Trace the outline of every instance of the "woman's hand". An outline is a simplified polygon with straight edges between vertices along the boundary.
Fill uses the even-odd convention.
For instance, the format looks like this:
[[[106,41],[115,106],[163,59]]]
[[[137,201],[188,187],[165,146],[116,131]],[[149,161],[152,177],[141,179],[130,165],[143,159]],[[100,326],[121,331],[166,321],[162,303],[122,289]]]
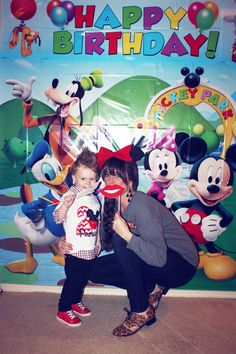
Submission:
[[[126,241],[129,242],[131,239],[133,235],[130,231],[128,226],[126,222],[121,216],[119,213],[116,213],[114,217],[113,226],[113,230],[121,237]]]
[[[60,254],[63,255],[67,253],[71,253],[69,252],[73,250],[73,249],[72,245],[69,243],[65,241],[65,237],[64,236],[60,238],[58,244],[57,242],[58,249]]]
[[[99,242],[98,241],[95,247],[95,252],[97,256],[100,254],[101,250],[101,243]]]

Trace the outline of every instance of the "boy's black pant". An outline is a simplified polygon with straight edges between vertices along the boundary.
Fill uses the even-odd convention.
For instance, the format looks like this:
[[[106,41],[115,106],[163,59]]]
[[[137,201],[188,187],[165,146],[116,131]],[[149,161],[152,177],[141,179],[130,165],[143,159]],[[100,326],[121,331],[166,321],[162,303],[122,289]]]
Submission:
[[[67,311],[71,310],[71,305],[81,302],[82,297],[85,286],[86,286],[90,276],[90,274],[95,263],[95,259],[87,260],[75,257],[71,255],[66,255],[65,260],[65,269],[66,279],[62,291],[59,302],[58,309],[60,311]]]

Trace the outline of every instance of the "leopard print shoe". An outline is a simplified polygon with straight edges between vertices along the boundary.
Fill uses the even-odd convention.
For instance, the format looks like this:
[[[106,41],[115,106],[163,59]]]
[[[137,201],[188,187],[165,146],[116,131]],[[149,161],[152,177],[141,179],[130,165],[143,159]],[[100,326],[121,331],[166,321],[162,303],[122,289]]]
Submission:
[[[158,308],[160,300],[161,300],[162,295],[167,293],[168,290],[164,287],[161,287],[159,286],[158,290],[153,293],[149,294],[148,302],[151,307],[155,310]]]
[[[154,310],[150,305],[147,310],[145,315],[141,315],[137,313],[133,312],[129,312],[129,311],[125,309],[128,313],[128,314],[124,322],[119,326],[115,328],[112,332],[114,336],[122,337],[123,336],[129,336],[134,334],[139,330],[145,325],[149,326],[155,322],[156,321],[155,312]]]

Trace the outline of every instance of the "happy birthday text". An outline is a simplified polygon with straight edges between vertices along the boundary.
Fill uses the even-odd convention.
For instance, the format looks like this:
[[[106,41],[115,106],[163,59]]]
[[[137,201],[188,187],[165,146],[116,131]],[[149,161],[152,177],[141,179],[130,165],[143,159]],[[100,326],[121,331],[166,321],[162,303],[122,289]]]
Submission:
[[[141,8],[137,6],[126,6],[122,8],[122,21],[120,21],[109,5],[106,5],[98,17],[95,20],[96,5],[89,6],[75,6],[75,12],[74,23],[76,29],[84,29],[81,31],[73,31],[73,33],[64,29],[53,32],[53,54],[70,54],[78,55],[83,54],[90,55],[107,53],[109,55],[133,55],[142,54],[146,56],[153,56],[160,54],[167,56],[174,54],[181,56],[188,54],[192,56],[199,56],[201,49],[205,43],[205,56],[210,59],[215,59],[219,35],[219,31],[209,31],[208,37],[202,33],[194,32],[194,37],[190,32],[182,38],[175,32],[179,30],[179,25],[188,12],[181,7],[175,12],[169,7],[164,10],[156,6]],[[163,17],[169,21],[169,28],[174,31],[169,34],[166,30],[161,32],[153,30],[160,24]],[[142,30],[134,31],[133,28],[135,24],[138,29],[137,23],[142,20]],[[101,31],[94,30],[94,28],[101,30]]]

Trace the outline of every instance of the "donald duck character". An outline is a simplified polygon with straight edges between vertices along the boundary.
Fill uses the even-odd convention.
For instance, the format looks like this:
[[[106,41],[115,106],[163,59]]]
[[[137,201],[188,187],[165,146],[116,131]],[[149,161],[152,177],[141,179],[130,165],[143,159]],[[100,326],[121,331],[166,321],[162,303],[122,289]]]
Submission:
[[[22,204],[22,211],[33,223],[33,228],[37,230],[44,228],[49,231],[53,236],[60,237],[64,235],[64,230],[62,226],[55,223],[52,215],[56,207],[59,203],[63,194],[68,191],[69,188],[66,182],[66,178],[68,174],[70,166],[68,164],[63,171],[60,164],[51,153],[49,144],[46,141],[42,140],[37,142],[31,155],[26,159],[24,168],[30,168],[34,177],[40,182],[49,188],[49,190],[45,195],[41,196],[36,200]],[[36,240],[32,239],[33,244],[40,242]]]
[[[64,265],[64,259],[59,253],[55,245],[59,237],[64,235],[64,229],[62,224],[56,224],[53,217],[53,213],[56,207],[59,203],[63,194],[70,189],[65,181],[69,171],[69,165],[63,170],[60,164],[51,153],[50,146],[46,141],[42,140],[37,142],[31,155],[26,160],[24,166],[23,171],[27,168],[31,168],[33,176],[40,182],[49,188],[49,191],[44,195],[33,201],[31,189],[29,185],[25,184],[21,187],[21,194],[23,202],[21,209],[25,216],[21,216],[17,213],[14,220],[23,238],[26,238],[26,260],[11,263],[5,267],[13,272],[32,273],[37,265],[37,261],[33,258],[32,245],[41,246],[48,245],[54,255],[52,260],[59,264]]]

